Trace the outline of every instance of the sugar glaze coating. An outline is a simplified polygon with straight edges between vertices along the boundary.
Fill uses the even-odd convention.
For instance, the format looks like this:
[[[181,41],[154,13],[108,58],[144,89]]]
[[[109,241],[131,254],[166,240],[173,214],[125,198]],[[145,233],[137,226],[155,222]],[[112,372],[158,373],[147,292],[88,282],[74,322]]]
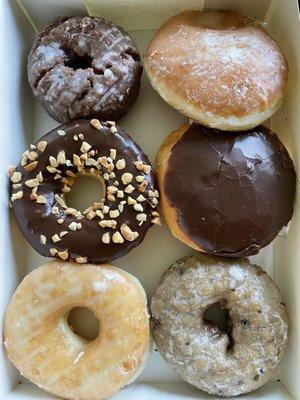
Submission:
[[[139,52],[129,35],[120,27],[103,19],[84,16],[86,17],[69,17],[57,18],[49,22],[45,28],[39,32],[28,58],[28,80],[34,95],[49,114],[57,121],[62,123],[73,119],[93,117],[108,120],[117,120],[129,109],[138,95],[142,70]]]
[[[226,11],[203,10],[183,12],[171,18],[160,27],[150,42],[145,60],[145,68],[152,84],[165,101],[185,115],[202,124],[223,130],[245,130],[256,126],[268,119],[280,106],[285,92],[288,74],[288,68],[287,63],[278,45],[268,34],[261,24],[251,18],[234,12]]]
[[[152,328],[155,343],[159,351],[170,367],[180,374],[185,381],[211,394],[227,397],[249,392],[259,387],[269,379],[282,357],[287,340],[288,328],[287,311],[277,287],[271,279],[260,267],[252,265],[246,258],[233,260],[200,253],[194,256],[182,258],[174,263],[163,275],[156,292],[151,302]],[[221,302],[229,311],[233,347],[230,347],[229,335],[221,332],[217,327],[203,321],[203,314],[213,303]]]
[[[21,374],[46,391],[65,399],[80,400],[98,400],[105,399],[133,381],[145,365],[150,348],[149,316],[147,310],[147,299],[143,288],[137,279],[124,271],[107,264],[99,266],[88,264],[79,269],[76,264],[54,260],[36,269],[24,278],[14,294],[6,312],[4,328],[5,345],[8,357]],[[69,312],[76,307],[88,307],[100,321],[99,335],[92,341],[88,341],[73,333],[67,321]]]

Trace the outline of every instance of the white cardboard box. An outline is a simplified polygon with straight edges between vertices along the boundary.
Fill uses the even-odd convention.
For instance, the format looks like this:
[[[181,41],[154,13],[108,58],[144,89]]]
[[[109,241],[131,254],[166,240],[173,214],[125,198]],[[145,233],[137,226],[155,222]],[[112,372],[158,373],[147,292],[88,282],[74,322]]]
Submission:
[[[0,265],[0,313],[1,335],[4,311],[14,290],[26,273],[46,261],[32,250],[20,233],[13,216],[8,207],[7,183],[6,170],[8,165],[17,163],[20,155],[29,144],[58,124],[48,116],[34,100],[28,85],[26,75],[26,59],[36,30],[42,27],[49,19],[61,15],[89,15],[102,16],[119,24],[129,31],[143,54],[155,29],[170,16],[184,9],[219,8],[235,10],[265,21],[267,29],[279,43],[288,60],[290,73],[287,96],[281,109],[270,121],[271,128],[277,133],[288,148],[299,172],[300,136],[300,24],[297,0],[89,0],[85,2],[81,0],[0,0],[0,87],[1,101],[0,114],[1,118],[0,141],[2,145],[0,176],[1,221],[0,240],[2,261]],[[284,359],[273,381],[243,399],[291,399],[300,400],[300,289],[300,207],[296,201],[295,211],[288,236],[279,236],[273,243],[252,259],[267,270],[279,285],[290,314],[290,338]],[[153,161],[157,150],[166,135],[182,123],[185,119],[166,104],[152,89],[144,72],[140,96],[134,105],[120,123],[136,140]],[[154,292],[161,274],[172,262],[182,256],[191,254],[193,251],[174,238],[165,226],[152,228],[143,243],[126,256],[118,260],[114,264],[137,276],[145,288],[149,298]],[[206,399],[211,397],[186,384],[168,368],[157,352],[153,352],[146,368],[136,383],[120,391],[113,399],[148,400],[179,400]],[[0,355],[0,399],[52,399],[50,395],[24,381],[8,361],[2,345]]]

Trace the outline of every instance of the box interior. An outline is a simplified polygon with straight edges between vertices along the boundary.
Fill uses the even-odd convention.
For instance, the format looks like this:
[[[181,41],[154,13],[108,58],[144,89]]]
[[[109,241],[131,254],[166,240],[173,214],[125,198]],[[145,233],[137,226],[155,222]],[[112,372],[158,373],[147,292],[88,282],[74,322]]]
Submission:
[[[297,1],[237,0],[166,0],[162,2],[158,0],[147,1],[141,0],[89,0],[85,2],[80,0],[57,1],[22,0],[16,1],[4,0],[0,17],[0,50],[1,54],[0,71],[5,78],[0,81],[0,86],[3,99],[0,111],[3,123],[0,138],[6,150],[0,159],[2,173],[0,177],[2,225],[0,240],[4,253],[4,261],[0,267],[0,289],[2,294],[0,302],[0,312],[2,317],[15,287],[29,271],[43,264],[46,260],[31,249],[19,231],[12,213],[8,211],[7,178],[5,174],[8,165],[17,163],[20,155],[30,144],[57,125],[35,101],[27,83],[26,70],[26,60],[36,30],[41,28],[49,19],[64,15],[87,15],[102,16],[122,26],[129,31],[143,55],[156,28],[169,17],[185,9],[217,8],[235,10],[254,17],[266,23],[266,28],[279,43],[289,63],[290,70],[289,87],[284,103],[279,111],[268,123],[288,148],[293,158],[296,170],[298,171],[298,150],[300,146],[300,138],[297,134],[297,127],[300,123],[300,85],[299,81],[300,63],[300,52],[298,41],[300,34],[300,25]],[[300,383],[297,379],[300,372],[300,296],[297,286],[300,274],[297,265],[300,259],[300,247],[297,242],[300,220],[297,202],[288,235],[278,236],[275,241],[250,260],[261,266],[273,277],[280,288],[289,310],[291,324],[289,344],[284,358],[274,380],[243,399],[300,399]],[[183,117],[165,103],[151,87],[145,73],[143,73],[141,92],[133,107],[119,123],[138,142],[153,162],[156,153],[165,136],[185,121]],[[143,243],[129,254],[113,263],[139,278],[150,299],[155,290],[162,272],[179,257],[192,254],[192,250],[174,238],[167,227],[152,227]],[[212,397],[187,385],[167,366],[158,353],[154,351],[143,373],[134,384],[120,391],[113,399],[179,399],[186,400],[195,398],[204,399]],[[49,399],[53,397],[24,380],[7,360],[2,345],[0,360],[0,394],[2,399]],[[76,202],[86,202],[88,198],[94,201],[98,190],[82,181],[82,186],[76,190]]]

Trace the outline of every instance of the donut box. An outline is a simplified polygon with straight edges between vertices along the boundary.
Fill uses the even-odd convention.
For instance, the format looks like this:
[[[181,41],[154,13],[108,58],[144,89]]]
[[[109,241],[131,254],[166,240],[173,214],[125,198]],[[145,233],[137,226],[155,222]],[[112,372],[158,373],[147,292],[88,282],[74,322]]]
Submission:
[[[245,0],[186,0],[145,1],[141,0],[86,0],[51,1],[27,0],[12,1],[2,0],[0,18],[1,34],[0,38],[1,54],[0,62],[2,103],[1,112],[2,118],[1,141],[5,150],[1,158],[1,222],[0,241],[3,257],[1,267],[1,333],[4,312],[13,292],[20,281],[34,268],[46,261],[32,249],[22,236],[8,206],[6,169],[8,165],[17,163],[19,156],[29,144],[58,125],[33,98],[28,85],[26,75],[26,58],[32,44],[35,33],[51,19],[58,16],[85,15],[101,16],[120,25],[130,32],[142,55],[145,53],[149,41],[156,29],[171,16],[183,10],[191,10],[204,8],[232,10],[254,17],[264,22],[267,30],[278,42],[287,59],[290,71],[287,95],[281,108],[266,124],[276,132],[291,154],[295,167],[298,172],[298,149],[300,145],[298,134],[300,123],[300,86],[298,76],[300,72],[300,50],[299,45],[300,29],[298,0],[254,0],[250,2]],[[300,306],[298,261],[300,257],[298,241],[300,226],[297,198],[294,213],[290,226],[256,256],[249,259],[263,267],[277,283],[287,304],[290,317],[290,330],[288,346],[283,360],[273,380],[253,393],[242,397],[246,399],[300,399]],[[142,147],[153,162],[158,149],[167,134],[185,122],[184,118],[164,102],[152,88],[144,71],[140,95],[132,108],[121,120],[121,125]],[[193,251],[173,237],[164,223],[162,227],[153,227],[142,244],[134,249],[127,255],[115,261],[115,265],[136,276],[141,281],[149,299],[154,293],[161,275],[166,268],[182,256],[192,255]],[[166,364],[157,351],[153,351],[145,369],[135,383],[121,390],[113,399],[161,399],[187,400],[213,398],[185,383]],[[52,399],[50,395],[30,383],[19,374],[8,361],[2,345],[0,360],[0,398],[5,400],[12,399]],[[90,204],[99,193],[95,185],[83,180],[72,192],[71,200],[75,208]],[[78,327],[88,335],[95,330],[95,322],[82,313],[75,316]]]

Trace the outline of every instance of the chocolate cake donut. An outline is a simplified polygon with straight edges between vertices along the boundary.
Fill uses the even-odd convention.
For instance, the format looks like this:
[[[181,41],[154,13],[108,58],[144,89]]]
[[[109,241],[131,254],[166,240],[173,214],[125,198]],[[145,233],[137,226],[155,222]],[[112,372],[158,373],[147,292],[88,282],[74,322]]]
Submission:
[[[129,35],[120,27],[103,19],[85,16],[86,17],[69,17],[57,18],[49,22],[45,28],[39,32],[28,58],[28,80],[34,95],[51,117],[62,123],[75,119],[93,117],[105,120],[116,120],[126,113],[138,95],[142,70],[139,52]]]
[[[293,163],[287,151],[276,135],[263,125],[246,132],[223,132],[195,124],[190,125],[186,124],[168,136],[158,153],[157,160],[157,172],[161,198],[161,204],[165,219],[170,229],[175,236],[194,249],[213,254],[234,257],[249,256],[255,254],[271,242],[292,217],[295,194],[296,177]]]
[[[101,263],[121,257],[140,244],[152,224],[161,224],[156,210],[158,194],[155,184],[155,179],[148,159],[139,146],[119,127],[113,122],[101,122],[94,119],[73,121],[49,132],[28,150],[23,153],[20,164],[11,173],[12,193],[11,197],[12,207],[21,231],[34,249],[44,256],[52,256],[81,263],[89,262]],[[71,191],[71,187],[78,174],[87,174],[98,179],[105,189],[105,198],[95,203],[82,212],[67,206],[64,196]]]
[[[199,253],[192,257],[186,257],[175,262],[164,274],[151,302],[152,322],[152,331],[157,349],[168,364],[172,368],[188,383],[213,395],[226,397],[235,396],[255,390],[269,380],[283,355],[287,340],[288,326],[287,311],[277,287],[271,279],[260,267],[252,265],[247,259],[232,260]],[[222,331],[211,321],[206,320],[204,314],[207,309],[217,303],[227,311],[227,327]]]

